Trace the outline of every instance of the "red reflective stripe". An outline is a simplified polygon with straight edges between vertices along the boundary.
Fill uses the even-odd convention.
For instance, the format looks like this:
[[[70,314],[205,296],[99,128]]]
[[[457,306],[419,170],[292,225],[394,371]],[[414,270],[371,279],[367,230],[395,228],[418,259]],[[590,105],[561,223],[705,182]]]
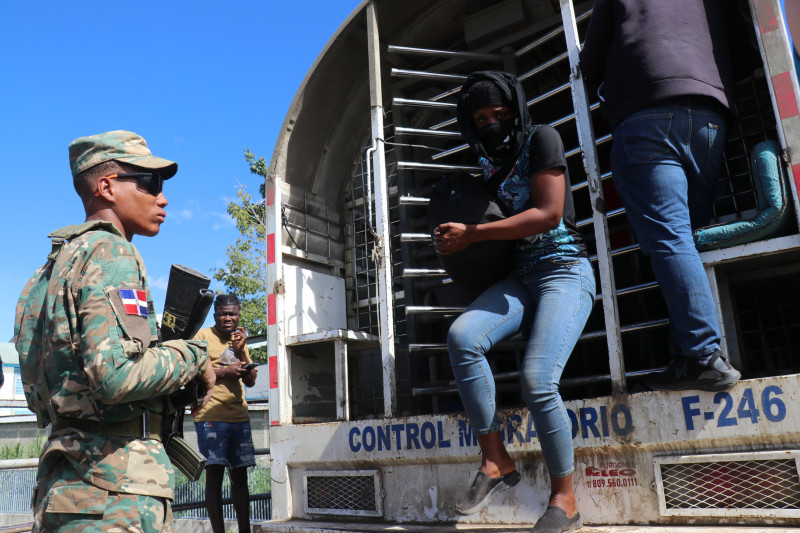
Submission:
[[[268,235],[267,236],[267,264],[275,264],[275,234],[273,233]]]
[[[275,192],[274,186],[270,187],[268,187],[266,193],[266,205],[269,206],[273,205]]]
[[[278,387],[277,366],[277,356],[270,357],[268,362],[269,366],[270,389],[275,389]]]
[[[772,77],[772,83],[781,120],[799,115],[797,102],[793,88],[790,74],[788,71]]]
[[[772,4],[771,0],[754,0],[754,4],[759,30],[763,34],[776,30],[779,28],[777,16]]]
[[[268,325],[276,325],[276,294],[268,294]]]
[[[279,421],[275,420],[273,421],[271,421],[271,425],[274,426],[280,425]]]

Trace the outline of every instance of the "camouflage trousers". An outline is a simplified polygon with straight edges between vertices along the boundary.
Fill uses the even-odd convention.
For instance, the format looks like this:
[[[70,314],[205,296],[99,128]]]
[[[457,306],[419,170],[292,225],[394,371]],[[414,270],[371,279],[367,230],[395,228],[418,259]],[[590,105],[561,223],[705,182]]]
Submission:
[[[63,460],[58,462],[54,468],[39,478],[33,502],[34,522],[32,533],[172,533],[173,529],[171,505],[167,499],[142,495],[107,491],[86,483],[78,477],[68,461]]]

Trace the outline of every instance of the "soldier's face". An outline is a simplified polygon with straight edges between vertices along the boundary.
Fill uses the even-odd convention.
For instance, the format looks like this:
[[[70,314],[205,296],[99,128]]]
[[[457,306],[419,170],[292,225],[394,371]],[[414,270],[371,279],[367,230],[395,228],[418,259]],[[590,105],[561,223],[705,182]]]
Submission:
[[[136,180],[112,180],[112,186],[119,187],[120,191],[114,210],[120,221],[129,240],[135,235],[156,236],[160,230],[160,225],[165,221],[166,213],[164,209],[168,202],[162,191],[155,196],[137,187]]]
[[[216,328],[222,333],[231,334],[239,324],[240,314],[240,310],[238,306],[234,305],[224,305],[216,308],[214,315]]]

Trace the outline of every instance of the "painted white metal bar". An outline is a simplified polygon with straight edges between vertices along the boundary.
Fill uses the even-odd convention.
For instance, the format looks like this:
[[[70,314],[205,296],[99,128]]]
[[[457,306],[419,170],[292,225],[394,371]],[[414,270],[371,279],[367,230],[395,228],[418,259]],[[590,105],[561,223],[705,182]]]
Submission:
[[[404,206],[428,206],[430,201],[429,198],[422,197],[404,196],[399,197],[399,205]]]
[[[349,397],[348,368],[347,348],[347,344],[343,339],[339,338],[334,341],[335,360],[334,366],[336,389],[336,412],[337,420],[350,420]]]
[[[28,458],[24,459],[10,459],[0,460],[0,470],[11,470],[25,468],[34,468],[38,467],[39,462],[39,458]]]
[[[398,106],[412,106],[421,107],[444,108],[449,108],[456,109],[456,103],[439,102],[427,100],[410,99],[402,98],[393,98],[393,105]]]
[[[434,96],[429,99],[432,101],[438,101],[450,96],[452,96],[460,92],[461,85],[459,85],[449,90]]]
[[[409,345],[409,351],[435,351],[440,352],[447,351],[447,343],[413,343]]]
[[[465,151],[469,148],[468,144],[462,144],[455,147],[435,154],[431,156],[431,160],[438,160],[449,156],[458,153]]]
[[[779,0],[751,0],[750,6],[758,42],[763,62],[775,116],[780,144],[784,149],[790,186],[796,219],[800,225],[800,205],[798,180],[800,180],[800,159],[797,155],[800,150],[800,116],[800,91],[797,74],[781,7]],[[796,43],[800,36],[795,36]]]
[[[427,136],[450,137],[458,138],[462,136],[459,132],[443,130],[437,130],[413,128],[401,127],[397,126],[395,129],[395,135],[414,135]]]
[[[378,300],[374,297],[369,298],[356,301],[353,305],[355,309],[361,309],[365,307],[373,306],[377,305]],[[400,300],[404,299],[404,291],[395,291],[394,294],[394,300]]]
[[[20,408],[27,409],[28,405],[25,399],[14,400],[16,399],[9,399],[7,400],[0,400],[0,408]],[[31,412],[27,412],[25,416],[33,414]]]
[[[631,286],[621,289],[617,289],[617,296],[633,294],[647,290],[658,288],[658,282],[652,281]]]
[[[588,94],[578,65],[580,48],[573,2],[569,0],[560,0],[560,5],[570,67],[570,77],[579,141],[583,154],[583,163],[587,176],[594,223],[594,232],[597,245],[597,259],[601,292],[603,296],[603,309],[605,322],[610,371],[612,378],[612,390],[619,395],[626,392],[626,383],[618,309],[610,248],[610,244],[601,179],[601,175],[594,137]]]
[[[307,333],[294,336],[288,336],[286,342],[287,346],[293,346],[305,344],[342,340],[351,343],[358,343],[364,345],[370,345],[377,346],[379,342],[379,336],[360,331],[347,330],[341,329],[327,329],[329,330],[316,331],[312,333]]]
[[[454,306],[450,307],[442,306],[406,306],[406,314],[410,315],[433,314],[458,314],[462,313],[466,310],[466,306]]]
[[[593,143],[595,147],[606,143],[612,141],[613,138],[611,134],[606,135],[596,139]],[[565,156],[568,158],[574,155],[581,153],[582,147],[577,147],[566,152],[565,151]]]
[[[781,237],[715,250],[700,253],[700,257],[705,266],[720,264],[748,257],[760,256],[788,251],[794,249],[800,248],[800,235],[791,235],[789,236]]]
[[[453,118],[430,126],[430,129],[437,130],[437,129],[453,125],[457,123],[457,118]]]
[[[469,148],[468,144],[462,144],[455,147],[438,153],[431,156],[431,160],[437,160],[466,150]],[[565,123],[576,119],[576,114],[570,114],[555,121],[548,124],[553,127],[557,127]],[[612,134],[608,134],[595,140],[595,144],[600,145],[612,140]],[[568,158],[581,152],[581,147],[577,147],[566,152],[564,156]],[[594,109],[599,106],[596,104],[589,109]]]
[[[290,256],[305,262],[321,264],[324,265],[343,269],[347,265],[342,261],[336,260],[329,257],[311,253],[300,249],[284,245],[281,248],[281,253],[285,256]]]
[[[425,277],[435,277],[447,276],[447,272],[443,269],[423,269],[407,268],[403,270],[403,276],[408,278]]]
[[[451,165],[441,164],[421,163],[409,161],[397,161],[397,169],[426,170],[449,172],[454,171],[479,172],[482,170],[479,166],[467,165]]]
[[[391,237],[389,225],[389,191],[386,173],[384,142],[377,142],[377,148],[373,154],[373,178],[375,197],[376,230],[378,234],[375,244],[375,256],[378,275],[379,323],[381,334],[381,355],[382,361],[384,417],[395,416],[397,393],[393,305],[391,247]],[[370,90],[370,106],[373,141],[383,141],[384,133],[381,78],[380,45],[377,17],[375,2],[370,2],[367,6],[367,26]]]
[[[584,188],[588,186],[588,182],[586,181],[571,185],[571,191],[574,192]],[[604,173],[600,175],[601,182],[611,178],[612,174],[609,170],[609,172]]]
[[[391,68],[391,76],[396,77],[423,78],[448,81],[460,84],[468,77],[464,75],[448,74],[438,73],[422,71],[405,69]]]
[[[526,105],[529,107],[547,99],[560,93],[571,88],[569,83],[566,83],[549,91],[548,92],[527,101]]]
[[[560,27],[539,38],[533,42],[519,49],[514,55],[517,58],[534,49],[546,42],[559,35],[565,30],[561,27]],[[581,21],[589,17],[592,11],[588,11],[576,17],[576,21]]]
[[[560,387],[574,387],[611,381],[611,374],[599,374],[573,378],[562,378],[559,383]],[[446,385],[441,386],[419,387],[412,388],[412,396],[427,396],[440,394],[457,393],[456,381],[452,380]],[[494,373],[494,380],[497,385],[514,386],[514,381],[518,380],[521,375],[520,371],[510,371],[512,372]],[[633,371],[625,373],[627,377],[637,377],[651,374],[654,372],[663,370],[663,368],[649,370]]]
[[[269,391],[270,411],[270,426],[291,423],[291,402],[287,355],[284,336],[284,323],[283,319],[284,295],[282,276],[281,213],[281,192],[282,177],[275,173],[270,172],[266,179],[266,205],[265,222],[266,226],[267,284],[268,299],[266,312],[268,320],[267,331],[267,350],[270,387]]]
[[[571,84],[567,83],[533,99],[529,100],[526,105],[530,106],[536,104],[543,100],[555,95],[569,88]],[[456,118],[452,118],[437,124],[430,126],[430,130],[435,130],[456,124]],[[454,94],[460,90],[460,86],[459,88],[451,90],[431,98],[430,101],[437,101],[444,97]]]
[[[267,279],[267,348],[269,383],[269,423],[274,432],[291,424],[291,404],[289,366],[284,336],[285,329],[284,318],[284,295],[281,222],[281,192],[284,181],[275,169],[279,167],[276,163],[277,156],[273,156],[265,182],[266,211],[265,216]],[[280,459],[271,461],[272,497],[272,519],[285,520],[293,516],[292,486],[288,466]]]
[[[534,68],[526,72],[519,76],[520,81],[523,81],[539,73],[563,60],[568,58],[568,53],[564,53],[558,55]]]
[[[426,233],[401,233],[401,242],[430,242],[432,239],[431,235]]]
[[[389,45],[387,49],[388,53],[407,54],[422,55],[434,57],[438,57],[462,59],[469,59],[481,61],[499,62],[502,63],[506,58],[500,54],[447,50],[441,50],[412,47]]]
[[[705,274],[708,280],[715,307],[720,335],[720,350],[725,354],[729,354],[728,344],[728,337],[727,332],[723,318],[724,314],[724,310],[722,307],[722,299],[714,265],[704,265]]]
[[[606,212],[606,219],[611,218],[625,213],[624,206],[616,209]],[[589,218],[576,221],[575,226],[581,229],[593,223],[593,218]]]

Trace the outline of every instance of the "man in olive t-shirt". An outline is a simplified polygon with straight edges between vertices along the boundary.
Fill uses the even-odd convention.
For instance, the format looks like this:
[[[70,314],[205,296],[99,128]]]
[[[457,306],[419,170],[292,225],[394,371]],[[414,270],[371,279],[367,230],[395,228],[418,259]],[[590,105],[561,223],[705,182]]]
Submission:
[[[258,369],[246,367],[252,362],[245,342],[247,337],[243,327],[239,327],[240,303],[235,295],[217,295],[214,305],[215,326],[200,330],[194,339],[208,341],[209,360],[213,366],[217,381],[212,398],[198,410],[193,413],[200,451],[207,458],[206,471],[206,504],[214,533],[224,533],[224,522],[222,512],[222,483],[225,466],[229,467],[233,502],[240,532],[250,532],[249,507],[249,493],[247,479],[247,467],[255,465],[254,451],[244,386],[253,387]]]

